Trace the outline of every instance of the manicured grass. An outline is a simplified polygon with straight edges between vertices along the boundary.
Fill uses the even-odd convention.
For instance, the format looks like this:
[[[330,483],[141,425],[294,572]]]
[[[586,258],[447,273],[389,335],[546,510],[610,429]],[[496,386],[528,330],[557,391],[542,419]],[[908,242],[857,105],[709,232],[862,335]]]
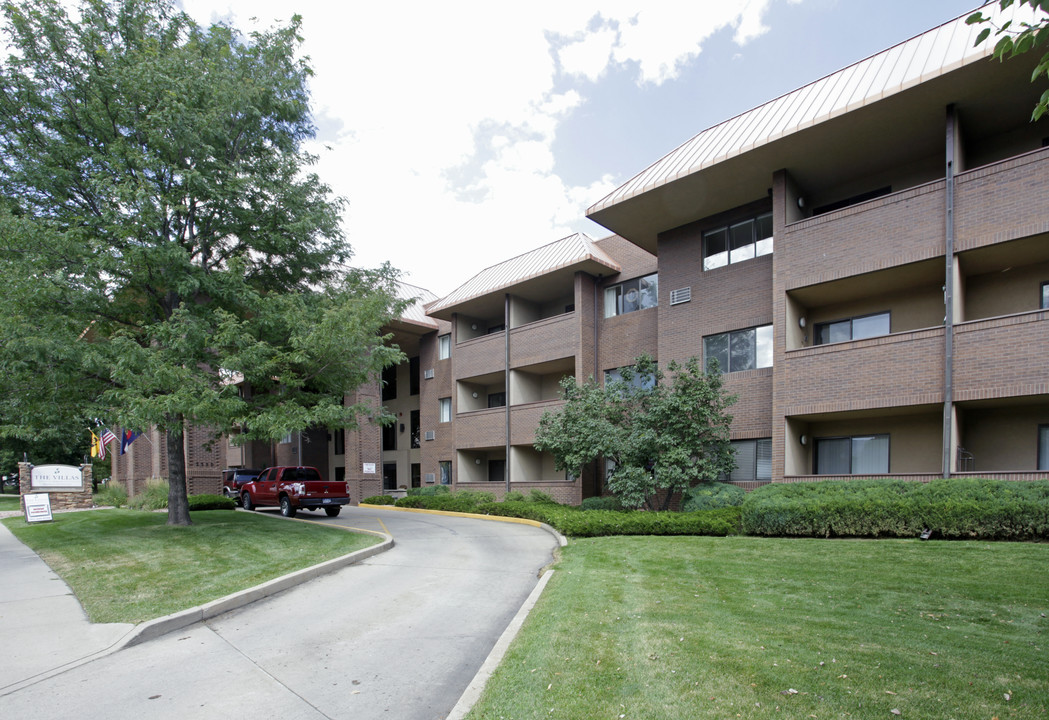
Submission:
[[[469,718],[580,718],[918,718],[1044,718],[1049,712],[1049,545],[1014,543],[783,539],[743,537],[616,537],[574,540],[565,549],[554,577]]]
[[[193,525],[187,528],[166,526],[166,514],[126,510],[101,510],[54,515],[54,522],[28,525],[19,517],[2,521],[19,539],[34,550],[69,584],[93,622],[139,622],[199,605],[299,569],[376,544],[381,538],[308,523],[289,522],[261,515],[229,511],[203,511],[191,513]]]
[[[0,494],[0,511],[18,511],[21,509],[20,502],[20,495],[4,494]]]

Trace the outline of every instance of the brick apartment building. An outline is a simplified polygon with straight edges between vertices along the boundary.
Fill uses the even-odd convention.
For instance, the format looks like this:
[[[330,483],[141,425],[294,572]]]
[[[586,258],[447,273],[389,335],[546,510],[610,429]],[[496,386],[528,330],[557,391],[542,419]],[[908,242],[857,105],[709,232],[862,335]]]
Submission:
[[[576,234],[487,269],[443,299],[408,286],[418,303],[390,329],[410,360],[386,374],[381,398],[378,384],[360,391],[363,400],[384,403],[399,419],[392,428],[365,427],[347,434],[314,431],[268,447],[198,449],[190,435],[190,476],[207,485],[224,465],[304,462],[350,481],[353,501],[386,489],[442,483],[495,490],[540,488],[561,501],[575,502],[600,491],[601,467],[586,468],[578,479],[554,469],[553,459],[533,449],[535,426],[543,412],[558,408],[558,381],[564,376],[600,378],[647,352],[664,364],[694,356],[719,358],[729,390],[738,394],[732,429],[739,467],[731,479],[748,487],[769,481],[888,476],[925,480],[950,474],[1023,480],[1049,477],[1049,123],[1027,121],[1041,89],[1029,81],[1035,57],[989,61],[990,46],[972,47],[978,29],[965,25],[963,16],[698,134],[589,209],[588,216],[616,234],[600,241]],[[153,463],[133,457],[113,465],[119,478]]]

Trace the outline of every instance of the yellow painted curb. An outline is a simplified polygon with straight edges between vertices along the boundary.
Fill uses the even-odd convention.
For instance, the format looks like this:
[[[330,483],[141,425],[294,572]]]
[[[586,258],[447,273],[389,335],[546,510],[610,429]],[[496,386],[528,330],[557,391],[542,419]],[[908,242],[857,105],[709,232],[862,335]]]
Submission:
[[[452,517],[462,517],[503,522],[527,525],[545,530],[551,533],[557,538],[560,545],[564,547],[567,543],[565,536],[549,525],[535,520],[494,515],[490,515],[426,509],[397,507],[390,505],[357,504],[358,508],[380,509],[401,512],[441,515]]]

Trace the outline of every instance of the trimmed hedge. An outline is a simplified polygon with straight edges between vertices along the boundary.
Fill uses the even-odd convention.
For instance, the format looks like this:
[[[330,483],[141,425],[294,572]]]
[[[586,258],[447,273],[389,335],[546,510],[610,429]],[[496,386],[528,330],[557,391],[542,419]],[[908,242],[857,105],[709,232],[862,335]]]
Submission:
[[[476,512],[475,508],[481,504],[494,502],[495,497],[493,493],[485,491],[469,490],[460,490],[453,493],[444,493],[427,496],[419,495],[414,495],[399,499],[394,503],[396,507],[418,508],[469,513]]]
[[[624,511],[625,509],[622,505],[621,501],[616,496],[595,496],[584,499],[581,503],[579,509],[584,511],[595,510],[603,510]]]
[[[215,510],[234,510],[236,507],[236,502],[231,498],[216,494],[199,494],[188,496],[188,507],[189,511]]]
[[[505,502],[485,504],[477,507],[474,512],[484,514],[531,519],[546,523],[568,536],[577,537],[594,537],[614,535],[696,535],[719,536],[738,534],[740,525],[740,509],[735,507],[699,512],[655,512],[594,510],[582,511],[577,508],[534,502]]]
[[[710,482],[712,483],[701,483],[690,488],[683,494],[681,507],[682,511],[695,511],[727,507],[739,506],[743,504],[746,493],[741,487],[726,483]]]
[[[393,497],[382,495],[372,496],[361,499],[359,504],[382,505],[392,505],[396,502]]]
[[[433,485],[431,486],[407,488],[407,496],[431,496],[441,494],[448,494],[450,491],[449,487],[445,485]]]
[[[933,531],[933,537],[952,539],[1019,540],[1049,539],[1049,481],[1010,481],[962,478],[935,479],[927,483],[879,479],[766,485],[750,493],[742,504],[742,527],[745,534],[775,536],[840,537],[917,537],[926,529]]]

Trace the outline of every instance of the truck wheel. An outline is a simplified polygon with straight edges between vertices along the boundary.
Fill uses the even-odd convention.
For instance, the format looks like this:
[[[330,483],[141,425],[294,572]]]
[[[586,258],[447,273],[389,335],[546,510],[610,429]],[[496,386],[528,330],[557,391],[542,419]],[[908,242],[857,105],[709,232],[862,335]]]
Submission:
[[[241,504],[244,509],[248,511],[254,510],[254,506],[252,502],[251,497],[249,492],[245,491],[241,496],[242,500]]]
[[[341,506],[337,506],[333,507],[328,507],[324,508],[327,516],[334,517],[338,516],[341,510]]]
[[[286,495],[280,499],[280,510],[282,515],[286,517],[293,518],[296,514],[296,509],[291,504],[290,500]]]

